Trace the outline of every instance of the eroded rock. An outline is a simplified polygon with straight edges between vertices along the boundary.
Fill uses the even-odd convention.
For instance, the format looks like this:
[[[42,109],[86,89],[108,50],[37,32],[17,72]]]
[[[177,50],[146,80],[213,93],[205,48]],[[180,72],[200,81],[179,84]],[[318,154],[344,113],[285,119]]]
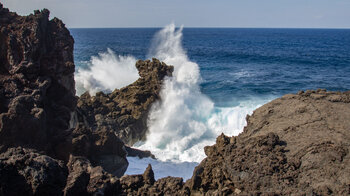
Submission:
[[[68,172],[63,161],[59,161],[51,158],[51,157],[37,153],[35,150],[19,147],[17,148],[10,148],[5,152],[0,155],[0,195],[61,195],[66,183]]]
[[[167,76],[171,76],[173,71],[173,66],[169,66],[162,62],[154,58],[152,61],[146,60],[145,61],[139,60],[136,64],[140,77],[137,81],[123,88],[114,90],[112,93],[106,94],[102,92],[97,93],[95,96],[90,96],[88,92],[83,94],[79,99],[77,111],[78,117],[78,121],[83,123],[95,130],[104,129],[113,130],[120,139],[126,144],[131,146],[138,141],[146,139],[147,121],[148,113],[152,103],[159,99],[159,95],[163,79]]]
[[[49,11],[45,9],[41,11],[37,11],[29,16],[19,16],[15,13],[10,12],[1,5],[0,10],[0,113],[0,149],[6,150],[9,147],[14,147],[19,146],[37,149],[46,153],[52,156],[56,156],[55,146],[60,143],[69,127],[69,121],[71,117],[71,113],[75,110],[76,106],[74,74],[73,49],[74,40],[62,22],[56,18],[49,20]]]
[[[328,92],[324,90],[310,91],[286,95],[260,107],[252,115],[247,117],[247,124],[243,133],[236,137],[219,136],[215,145],[205,148],[206,157],[194,171],[192,179],[185,184],[191,188],[191,193],[215,195],[227,195],[231,194],[248,195],[350,195],[350,157],[349,153],[350,147],[350,92]]]

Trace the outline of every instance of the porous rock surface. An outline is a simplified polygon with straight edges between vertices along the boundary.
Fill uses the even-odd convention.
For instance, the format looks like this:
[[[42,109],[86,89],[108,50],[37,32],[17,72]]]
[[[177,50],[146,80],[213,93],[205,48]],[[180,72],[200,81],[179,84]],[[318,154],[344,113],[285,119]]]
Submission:
[[[33,150],[23,149],[21,146],[16,148],[10,148],[5,152],[0,155],[0,195],[61,195],[62,191],[66,184],[66,180],[68,172],[63,161],[56,160],[48,156],[39,154]]]
[[[71,118],[76,109],[76,102],[74,77],[73,46],[74,40],[65,26],[57,17],[49,21],[49,11],[45,9],[41,11],[37,11],[28,16],[20,16],[8,10],[0,2],[0,175],[0,195],[62,195],[65,189],[66,195],[70,195],[75,186],[65,186],[69,175],[69,185],[74,184],[72,178],[78,173],[87,169],[82,178],[89,181],[86,192],[103,194],[114,187],[113,175],[122,176],[128,165],[124,143],[110,130],[102,129],[92,132],[90,128],[79,124],[74,127]],[[81,163],[69,157],[81,157]]]
[[[35,11],[35,13],[28,16],[19,16],[15,13],[10,12],[0,4],[0,151],[8,148],[17,146],[35,148],[55,157],[58,149],[54,148],[63,139],[62,134],[69,129],[69,120],[76,107],[75,86],[74,79],[73,46],[74,40],[62,22],[56,18],[49,20],[49,11],[45,9],[41,11]]]
[[[152,61],[148,60],[143,61],[141,60],[137,61],[136,66],[139,72],[140,78],[133,83],[120,89],[116,89],[111,93],[106,94],[102,92],[97,93],[95,96],[90,96],[88,92],[85,93],[79,98],[77,107],[77,121],[83,123],[94,130],[103,129],[113,130],[120,139],[126,144],[131,146],[138,141],[145,140],[147,128],[147,118],[152,103],[159,99],[162,81],[167,76],[172,76],[173,66],[169,66],[164,63],[154,58]]]
[[[235,194],[240,195],[350,195],[350,92],[328,92],[324,90],[310,91],[302,91],[297,94],[288,94],[267,104],[255,110],[252,116],[247,116],[247,125],[239,136],[235,137],[219,136],[215,145],[205,148],[206,158],[196,167],[191,180],[187,182],[192,194],[223,195]]]

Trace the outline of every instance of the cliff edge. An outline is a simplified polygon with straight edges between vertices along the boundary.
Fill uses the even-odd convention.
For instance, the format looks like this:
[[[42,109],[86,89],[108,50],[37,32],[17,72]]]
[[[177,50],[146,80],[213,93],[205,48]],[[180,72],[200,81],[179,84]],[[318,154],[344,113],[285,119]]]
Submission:
[[[11,12],[0,4],[0,121],[0,151],[6,150],[9,147],[15,147],[19,146],[24,147],[33,148],[55,157],[58,155],[56,147],[64,138],[65,132],[70,129],[69,121],[71,117],[71,113],[75,111],[76,105],[74,74],[75,69],[73,57],[73,48],[74,40],[62,22],[56,18],[49,20],[49,11],[45,9],[41,11],[35,11],[35,13],[28,16],[19,16],[15,13]]]

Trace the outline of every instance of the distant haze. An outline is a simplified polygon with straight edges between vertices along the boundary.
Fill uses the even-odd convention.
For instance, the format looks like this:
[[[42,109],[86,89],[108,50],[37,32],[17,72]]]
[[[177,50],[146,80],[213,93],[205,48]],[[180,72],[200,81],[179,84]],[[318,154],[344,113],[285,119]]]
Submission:
[[[51,17],[57,17],[63,20],[66,25],[71,28],[90,27],[162,27],[171,22],[188,27],[242,27],[310,28],[350,28],[350,0],[0,0],[3,4],[11,10],[16,12],[21,15],[27,15],[34,12],[32,10],[47,8],[51,11]]]

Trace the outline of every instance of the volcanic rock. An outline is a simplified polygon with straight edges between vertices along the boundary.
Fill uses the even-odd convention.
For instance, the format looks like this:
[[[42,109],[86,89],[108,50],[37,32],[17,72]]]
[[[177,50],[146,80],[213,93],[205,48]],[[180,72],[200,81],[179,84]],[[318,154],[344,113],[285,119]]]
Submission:
[[[48,156],[40,154],[30,149],[25,149],[21,147],[10,148],[5,152],[0,155],[0,195],[61,195],[62,191],[66,184],[66,180],[68,172],[63,161],[58,161]]]
[[[41,11],[35,11],[35,13],[28,16],[19,16],[15,13],[10,12],[1,5],[0,8],[0,150],[5,151],[9,147],[14,147],[18,146],[37,149],[53,156],[57,155],[55,147],[62,140],[65,133],[70,128],[69,123],[72,114],[76,109],[75,85],[73,76],[75,67],[73,61],[73,46],[74,40],[62,22],[56,18],[49,20],[49,11],[45,9]]]
[[[104,171],[101,166],[93,167],[87,158],[83,157],[71,156],[68,163],[69,175],[67,179],[67,184],[64,190],[64,195],[68,196],[71,195],[92,195],[96,194],[103,195],[117,195],[118,191],[120,188],[120,184],[118,179],[112,175]]]
[[[156,59],[152,59],[152,61],[146,60],[145,61],[139,60],[136,64],[140,77],[137,81],[123,88],[114,90],[112,93],[106,94],[102,92],[97,93],[95,96],[90,96],[88,92],[85,93],[79,98],[77,107],[77,121],[84,123],[94,131],[101,129],[113,130],[120,139],[126,144],[131,146],[135,143],[141,140],[145,140],[147,128],[147,119],[151,104],[158,100],[162,82],[166,76],[171,76],[173,71],[173,66],[168,66],[164,63]]]
[[[350,92],[327,92],[323,90],[309,91],[286,95],[267,104],[257,109],[251,116],[247,116],[247,124],[243,133],[236,137],[219,136],[215,145],[205,148],[206,158],[195,169],[192,179],[185,184],[191,188],[191,194],[227,195],[232,194],[249,195],[350,195],[350,187]]]
[[[117,137],[113,131],[109,130],[102,129],[102,130],[93,131],[89,128],[81,124],[78,125],[73,131],[71,136],[66,143],[62,143],[62,150],[64,146],[69,148],[68,152],[75,156],[83,156],[89,159],[93,166],[102,166],[104,170],[110,173],[119,177],[123,175],[126,170],[128,166],[128,162],[126,158],[127,153],[125,149],[124,143]]]

